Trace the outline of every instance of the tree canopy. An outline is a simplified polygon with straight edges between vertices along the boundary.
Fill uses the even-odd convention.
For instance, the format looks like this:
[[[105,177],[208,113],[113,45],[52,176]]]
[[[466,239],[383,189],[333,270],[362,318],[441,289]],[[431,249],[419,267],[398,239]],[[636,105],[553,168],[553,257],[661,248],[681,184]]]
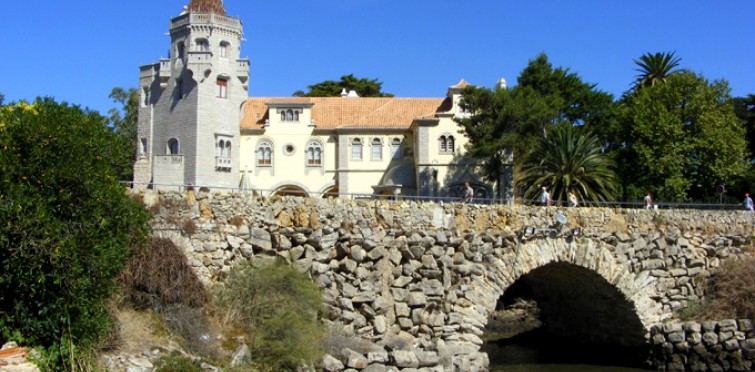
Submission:
[[[113,88],[109,96],[114,102],[121,104],[121,109],[112,108],[108,111],[109,117],[109,122],[116,134],[121,137],[122,141],[118,142],[124,147],[123,151],[131,155],[129,158],[123,158],[124,162],[119,165],[118,179],[123,181],[132,179],[134,160],[135,162],[138,130],[139,91],[134,88],[125,89],[117,87]]]
[[[660,198],[671,201],[701,200],[712,194],[716,185],[722,184],[727,185],[744,171],[744,160],[747,146],[743,124],[734,114],[728,84],[723,81],[710,82],[700,75],[684,70],[667,76],[664,83],[648,86],[635,92],[624,105],[623,124],[626,129],[626,154],[622,166],[625,171],[631,170],[631,176],[624,177],[629,189],[628,198],[639,198],[644,189],[648,189]]]
[[[639,57],[640,58],[632,61],[639,67],[636,69],[639,73],[636,78],[634,85],[636,89],[652,86],[659,82],[665,81],[666,77],[673,73],[675,68],[679,66],[681,58],[675,56],[675,52],[657,52],[653,54],[646,53]]]
[[[613,110],[613,100],[611,95],[595,89],[595,85],[583,82],[579,76],[561,67],[554,68],[545,54],[540,54],[523,70],[518,79],[518,85],[512,88],[497,88],[493,90],[482,87],[469,86],[463,89],[462,107],[475,115],[458,119],[462,132],[469,138],[468,155],[484,160],[486,175],[491,180],[498,179],[498,172],[503,161],[503,149],[512,147],[515,161],[519,166],[524,162],[525,156],[551,129],[560,124],[573,125],[582,125],[599,128],[609,124]]]
[[[77,352],[70,347],[85,348],[96,343],[110,330],[110,320],[104,305],[113,292],[115,280],[134,246],[141,242],[148,230],[149,212],[141,205],[131,200],[117,179],[120,163],[131,154],[123,152],[122,139],[107,126],[107,119],[97,113],[46,98],[30,103],[22,102],[0,106],[0,222],[0,343],[12,339],[47,348],[48,369],[54,370],[74,362],[68,358]]]
[[[354,89],[360,97],[393,97],[393,94],[381,92],[382,84],[378,79],[358,78],[351,74],[341,76],[340,81],[328,80],[308,86],[308,92],[298,91],[292,95],[302,97],[329,97],[340,96],[344,88],[347,92]]]
[[[554,200],[566,201],[568,193],[574,193],[580,200],[595,201],[613,201],[618,194],[618,179],[613,169],[615,165],[610,158],[601,152],[601,147],[598,139],[589,132],[583,133],[584,128],[561,124],[555,127],[537,142],[533,150],[527,156],[522,166],[519,181],[526,187],[524,197],[528,199],[535,199],[539,193],[542,186],[548,187]]]

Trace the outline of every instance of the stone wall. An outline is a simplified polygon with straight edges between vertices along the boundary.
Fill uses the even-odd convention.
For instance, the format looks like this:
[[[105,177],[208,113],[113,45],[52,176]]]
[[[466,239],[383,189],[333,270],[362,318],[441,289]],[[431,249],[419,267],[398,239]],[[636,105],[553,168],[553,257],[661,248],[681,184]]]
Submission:
[[[370,364],[462,370],[486,369],[488,358],[479,351],[485,324],[505,290],[516,281],[538,269],[549,270],[540,280],[570,280],[558,271],[571,272],[576,268],[594,273],[589,279],[601,283],[600,288],[615,288],[624,312],[639,327],[636,338],[646,341],[647,329],[673,317],[673,311],[701,299],[704,279],[726,259],[742,254],[752,240],[755,214],[742,211],[638,210],[579,208],[538,208],[336,199],[257,198],[241,194],[212,194],[145,193],[144,202],[155,210],[154,234],[170,238],[182,248],[202,281],[211,286],[240,261],[283,257],[303,272],[309,272],[323,291],[323,298],[331,316],[326,321],[346,334],[358,336],[375,344],[360,354]],[[602,327],[580,326],[581,336],[598,340],[606,337]],[[327,360],[342,363],[346,368],[358,352],[351,350]],[[591,319],[596,324],[616,325],[610,311],[601,311],[605,315]],[[369,352],[379,352],[381,362],[370,360]],[[567,221],[563,225],[557,222],[557,214],[563,214]],[[555,264],[567,265],[568,270],[555,270]]]
[[[654,327],[650,331],[652,342],[652,359],[659,369],[670,371],[722,371],[726,370],[745,371],[752,371],[755,366],[755,321],[748,319],[730,320],[719,321],[672,323]]]

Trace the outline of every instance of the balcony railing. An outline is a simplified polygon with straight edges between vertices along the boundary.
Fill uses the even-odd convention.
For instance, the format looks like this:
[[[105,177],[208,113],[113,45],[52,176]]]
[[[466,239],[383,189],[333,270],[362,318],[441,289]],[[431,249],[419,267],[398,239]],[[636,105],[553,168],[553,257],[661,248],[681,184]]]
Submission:
[[[232,167],[232,160],[230,157],[216,156],[216,168],[226,170],[230,170]]]
[[[176,17],[171,20],[171,28],[175,28],[190,24],[209,24],[213,23],[235,28],[241,28],[241,23],[240,19],[221,15],[213,13],[192,13],[194,12]]]
[[[167,165],[176,166],[183,166],[183,161],[184,155],[160,155],[154,157],[154,160],[157,165],[162,165],[169,166]]]

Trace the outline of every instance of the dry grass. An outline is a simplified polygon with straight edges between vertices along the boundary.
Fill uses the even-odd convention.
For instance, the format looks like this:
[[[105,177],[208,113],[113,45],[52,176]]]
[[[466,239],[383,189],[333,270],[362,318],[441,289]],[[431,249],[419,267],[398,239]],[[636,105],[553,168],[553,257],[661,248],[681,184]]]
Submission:
[[[157,315],[151,311],[138,311],[130,309],[118,309],[114,315],[118,324],[119,334],[119,344],[117,349],[122,353],[137,354],[155,347],[167,347],[169,343],[168,335]]]
[[[708,301],[705,305],[701,315],[702,319],[755,319],[755,258],[746,255],[743,259],[726,261],[711,277]]]

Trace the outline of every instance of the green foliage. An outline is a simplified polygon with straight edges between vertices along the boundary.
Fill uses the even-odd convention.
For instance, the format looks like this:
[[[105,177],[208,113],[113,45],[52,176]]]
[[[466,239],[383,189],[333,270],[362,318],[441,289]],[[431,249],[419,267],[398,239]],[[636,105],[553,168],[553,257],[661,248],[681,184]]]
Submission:
[[[522,166],[519,182],[525,186],[525,198],[535,199],[539,193],[542,186],[548,187],[554,200],[560,200],[564,201],[568,199],[568,193],[573,192],[579,200],[600,201],[613,200],[618,194],[618,179],[613,170],[614,165],[610,158],[601,152],[601,148],[596,137],[589,133],[582,133],[581,128],[568,125],[562,125],[552,128],[548,135],[537,142],[532,152],[529,153]]]
[[[745,131],[740,120],[735,115],[730,101],[728,85],[723,80],[710,83],[701,76],[687,70],[667,76],[665,83],[646,87],[637,91],[625,101],[623,119],[627,133],[625,138],[626,150],[622,162],[626,184],[634,185],[633,190],[648,189],[661,200],[673,201],[700,200],[713,193],[716,185],[723,184],[727,185],[744,172],[745,167],[743,162],[746,152]],[[637,198],[641,195],[625,195],[630,198]]]
[[[638,66],[637,70],[639,73],[634,84],[636,90],[637,89],[653,86],[657,83],[665,81],[666,77],[673,73],[675,68],[679,66],[681,58],[674,56],[675,52],[656,52],[655,54],[645,53],[640,58],[632,61]]]
[[[515,164],[522,165],[526,154],[557,124],[582,125],[600,130],[608,138],[616,130],[603,128],[615,128],[613,116],[614,109],[611,95],[597,90],[594,85],[583,82],[578,76],[567,69],[553,67],[545,54],[540,54],[536,59],[531,60],[518,79],[519,85],[513,88],[492,90],[484,88],[469,86],[462,91],[463,97],[461,105],[468,112],[475,114],[458,120],[464,134],[469,138],[468,155],[485,160],[485,171],[488,179],[495,180],[499,177],[498,172],[504,160],[502,149],[509,148],[513,150]]]
[[[111,323],[105,304],[116,288],[116,279],[135,246],[142,243],[148,231],[149,212],[127,196],[124,187],[118,183],[118,162],[129,155],[121,152],[120,139],[107,126],[107,120],[96,113],[46,98],[36,100],[33,104],[19,103],[0,107],[0,243],[0,343],[18,335],[24,335],[26,343],[47,349],[47,362],[52,370],[64,368],[73,364],[79,351],[92,347],[108,333]]]
[[[124,158],[123,164],[119,166],[120,171],[118,175],[118,180],[131,180],[133,172],[133,162],[135,161],[137,141],[139,98],[139,93],[137,89],[133,88],[126,90],[119,87],[113,88],[109,96],[114,102],[121,104],[121,110],[113,108],[108,111],[109,116],[109,122],[113,129],[122,139],[117,143],[122,147],[121,151],[130,155],[128,158]]]
[[[294,96],[307,97],[336,97],[341,95],[344,88],[347,92],[354,89],[360,97],[393,97],[393,94],[381,92],[382,84],[378,79],[357,78],[352,74],[341,76],[341,81],[328,80],[308,86],[308,92],[298,91],[294,93]]]
[[[163,357],[155,363],[155,372],[202,372],[201,363],[202,362],[193,360],[176,353]]]
[[[317,321],[317,315],[322,306],[319,290],[308,277],[281,261],[259,267],[241,264],[233,268],[222,289],[217,296],[218,307],[226,310],[226,321],[244,330],[251,343],[250,347],[255,360],[259,361],[274,370],[291,370],[305,362],[311,364],[320,359],[322,352],[319,345],[324,333],[323,325]]]

